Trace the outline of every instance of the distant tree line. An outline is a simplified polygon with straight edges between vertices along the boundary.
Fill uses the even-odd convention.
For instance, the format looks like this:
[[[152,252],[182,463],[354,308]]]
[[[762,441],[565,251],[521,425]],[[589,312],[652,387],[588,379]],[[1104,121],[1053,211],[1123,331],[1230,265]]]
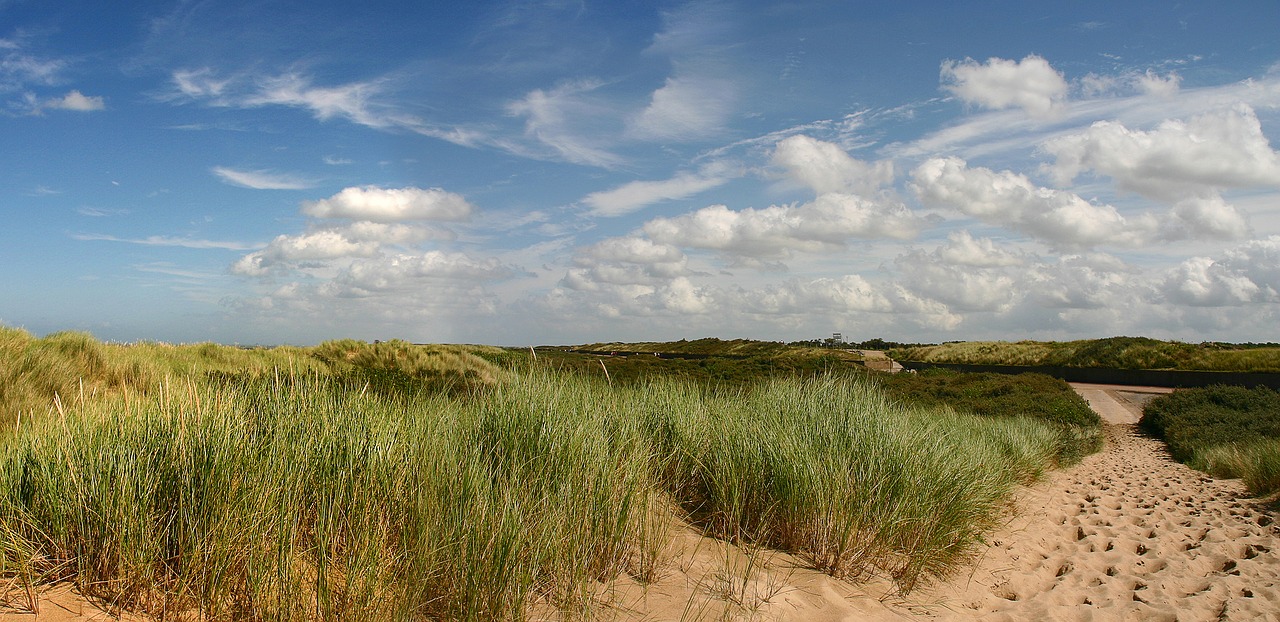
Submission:
[[[924,347],[937,344],[925,343],[909,343],[890,341],[880,338],[875,338],[859,342],[849,342],[838,340],[833,337],[796,341],[788,343],[788,345],[795,346],[820,347],[857,350],[886,350],[898,348]]]

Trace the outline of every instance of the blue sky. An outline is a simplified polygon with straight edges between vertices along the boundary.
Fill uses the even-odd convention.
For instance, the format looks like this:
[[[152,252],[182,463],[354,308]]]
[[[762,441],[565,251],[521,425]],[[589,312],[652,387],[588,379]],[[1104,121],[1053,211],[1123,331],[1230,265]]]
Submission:
[[[1280,316],[1280,91],[1280,4],[1273,2],[786,2],[593,3],[589,2],[372,2],[360,7],[334,2],[0,2],[0,323],[33,331],[86,330],[103,339],[307,344],[338,337],[511,345],[716,337],[793,340],[830,334],[914,341],[1084,338],[1126,334],[1185,340],[1275,341]]]

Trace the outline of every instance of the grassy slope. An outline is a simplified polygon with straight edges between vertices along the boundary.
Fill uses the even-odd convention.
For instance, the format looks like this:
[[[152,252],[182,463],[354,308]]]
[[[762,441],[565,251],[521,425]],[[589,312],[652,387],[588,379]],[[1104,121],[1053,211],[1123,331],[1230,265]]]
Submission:
[[[805,365],[836,361],[806,354],[800,377],[780,378],[780,358],[707,359],[725,369],[721,390],[649,367],[611,385],[582,373],[561,374],[564,361],[543,353],[533,367],[523,353],[490,348],[334,341],[312,349],[246,350],[218,346],[106,345],[73,333],[39,339],[8,330],[2,356],[22,357],[3,405],[34,415],[0,438],[0,584],[73,579],[85,592],[140,611],[201,607],[212,619],[345,617],[374,618],[519,619],[531,600],[576,609],[597,582],[624,573],[644,580],[666,563],[655,556],[672,515],[664,503],[706,532],[729,540],[790,550],[835,575],[889,572],[904,589],[955,566],[1002,510],[1011,486],[1034,478],[1059,460],[1072,440],[1061,426],[1022,417],[979,417],[889,397],[862,376],[824,375]],[[70,396],[60,416],[45,416],[53,393]]]
[[[612,342],[574,346],[574,350],[605,353],[614,351],[698,354],[717,356],[738,357],[748,356],[782,358],[806,358],[822,353],[832,354],[838,352],[852,360],[860,360],[856,354],[834,350],[828,350],[803,346],[794,346],[783,343],[742,339],[724,340],[713,338],[706,338],[691,341],[685,340],[670,342],[640,342],[634,343]]]
[[[86,333],[60,332],[39,339],[22,330],[0,326],[0,434],[13,430],[20,417],[30,420],[44,415],[54,408],[55,396],[65,403],[87,396],[119,394],[148,394],[167,381],[218,374],[308,374],[340,375],[379,386],[429,383],[433,386],[462,386],[493,381],[503,373],[502,367],[484,358],[503,359],[505,350],[481,346],[414,346],[398,340],[374,345],[348,340],[328,342],[312,348],[243,348],[207,343],[178,346],[162,343],[110,344],[99,342]]]
[[[1257,347],[1215,343],[1193,344],[1160,341],[1146,338],[1116,337],[1106,339],[1059,342],[962,342],[893,350],[892,357],[902,360],[928,362],[1005,365],[1036,365],[1082,367],[1104,367],[1128,369],[1176,369],[1180,370],[1280,372],[1280,347]]]
[[[813,375],[830,371],[853,372],[861,371],[861,357],[853,352],[770,342],[743,340],[722,340],[710,338],[691,341],[623,343],[615,342],[560,348],[541,348],[538,352],[540,362],[557,369],[587,375],[608,376],[614,382],[623,384],[639,382],[658,377],[675,377],[727,387],[743,386],[763,379],[782,376]],[[654,357],[652,353],[699,356],[701,358]],[[640,353],[628,356],[590,356],[581,353],[608,355],[615,352]]]

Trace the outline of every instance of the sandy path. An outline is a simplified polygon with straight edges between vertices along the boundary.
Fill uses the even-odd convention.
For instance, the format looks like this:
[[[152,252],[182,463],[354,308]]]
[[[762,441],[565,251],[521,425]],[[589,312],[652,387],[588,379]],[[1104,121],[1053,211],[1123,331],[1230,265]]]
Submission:
[[[989,539],[990,544],[970,574],[912,595],[913,604],[899,603],[902,612],[937,619],[1046,620],[1280,620],[1280,530],[1267,510],[1243,499],[1248,496],[1236,480],[1214,480],[1170,459],[1159,441],[1140,435],[1132,425],[1108,424],[1106,448],[1072,468],[1052,474],[1048,481],[1024,492],[1019,516]],[[1076,387],[1107,420],[1138,420],[1134,400],[1112,388]]]

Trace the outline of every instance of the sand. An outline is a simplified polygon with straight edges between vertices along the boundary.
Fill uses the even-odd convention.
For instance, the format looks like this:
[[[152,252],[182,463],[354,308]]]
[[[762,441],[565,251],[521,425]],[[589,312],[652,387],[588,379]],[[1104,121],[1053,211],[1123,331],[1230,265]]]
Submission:
[[[1106,449],[1019,492],[1009,521],[989,537],[973,563],[946,580],[930,584],[902,598],[885,579],[853,584],[810,570],[797,558],[773,551],[745,551],[682,528],[673,533],[668,564],[657,581],[645,586],[626,578],[601,587],[595,618],[625,620],[766,620],[831,622],[863,620],[1280,620],[1280,529],[1275,511],[1249,499],[1237,480],[1215,480],[1171,460],[1160,442],[1141,435],[1134,426],[1144,401],[1160,391],[1098,385],[1073,385],[1106,420]],[[43,592],[41,621],[108,619],[64,586]],[[0,608],[0,622],[36,620],[20,599]],[[554,611],[537,611],[533,619],[560,619]]]
[[[1108,425],[1107,449],[1028,491],[1021,500],[1022,514],[990,538],[990,545],[970,574],[911,596],[916,605],[905,609],[926,618],[1009,620],[1280,620],[1280,553],[1274,514],[1246,500],[1246,493],[1237,481],[1215,480],[1169,459],[1160,442],[1138,435],[1132,426]]]

